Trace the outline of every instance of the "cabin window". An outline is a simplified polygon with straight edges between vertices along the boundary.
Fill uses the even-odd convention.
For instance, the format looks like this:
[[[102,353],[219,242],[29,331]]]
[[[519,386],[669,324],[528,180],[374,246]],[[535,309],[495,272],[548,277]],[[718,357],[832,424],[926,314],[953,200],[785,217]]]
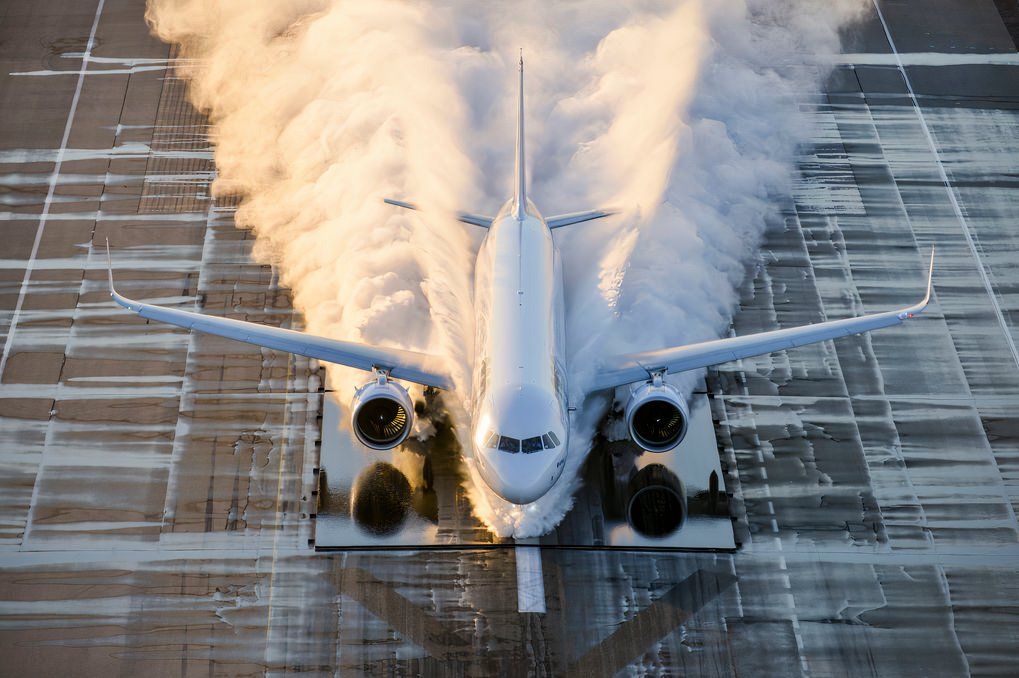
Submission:
[[[499,439],[499,435],[494,431],[490,431],[487,437],[487,441],[484,447],[493,448],[498,446]]]
[[[522,443],[522,449],[523,453],[532,453],[540,451],[543,449],[542,436],[536,436],[530,438],[524,439]]]
[[[548,434],[543,434],[541,437],[545,449],[552,449],[556,446],[552,442]]]
[[[560,445],[560,441],[556,435],[553,431],[549,431],[548,434],[555,446],[556,446]]]
[[[506,436],[501,436],[499,442],[499,450],[511,453],[518,453],[520,450],[520,440],[518,439]]]

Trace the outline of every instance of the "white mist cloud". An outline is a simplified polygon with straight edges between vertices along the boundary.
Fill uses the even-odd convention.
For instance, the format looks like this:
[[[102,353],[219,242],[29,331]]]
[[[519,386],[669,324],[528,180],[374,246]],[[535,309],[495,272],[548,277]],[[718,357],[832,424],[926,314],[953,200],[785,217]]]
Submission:
[[[442,13],[402,2],[339,3],[317,0],[296,3],[194,0],[183,2],[150,2],[147,17],[160,38],[181,43],[186,55],[198,59],[183,66],[195,104],[208,113],[213,124],[218,177],[213,190],[219,194],[238,192],[246,196],[237,213],[237,223],[257,232],[256,257],[279,264],[282,280],[295,291],[295,304],[304,314],[309,332],[374,343],[391,343],[448,356],[456,383],[466,384],[472,331],[470,287],[474,241],[464,229],[450,227],[448,216],[472,192],[473,168],[457,140],[464,125],[462,99],[448,75],[447,52],[440,46]],[[414,216],[381,203],[382,196],[411,194],[430,211]],[[365,381],[363,374],[330,365],[333,384],[348,386]]]
[[[216,130],[217,190],[244,193],[237,223],[257,232],[256,256],[279,265],[311,332],[361,341],[388,343],[445,355],[463,396],[469,383],[473,330],[471,282],[479,233],[448,218],[457,209],[493,213],[511,192],[516,48],[523,47],[527,64],[527,117],[531,196],[546,214],[612,205],[622,216],[565,229],[556,235],[566,262],[570,360],[577,403],[597,356],[713,338],[727,326],[738,287],[774,209],[773,197],[787,191],[792,155],[804,121],[797,107],[815,91],[838,44],[837,29],[862,12],[859,0],[737,0],[463,4],[446,0],[434,3],[241,0],[150,0],[148,18],[159,37],[183,45],[194,101],[209,113]],[[478,516],[498,535],[529,536],[546,532],[565,516],[600,413],[595,407],[579,416],[564,477],[548,496],[528,507],[513,506],[490,493],[476,474],[470,492]],[[386,195],[407,196],[429,209],[412,215],[380,204]],[[333,383],[351,385],[364,381],[363,375],[331,366]],[[447,398],[464,440],[467,429],[461,402]],[[680,375],[676,385],[689,391],[697,375]]]

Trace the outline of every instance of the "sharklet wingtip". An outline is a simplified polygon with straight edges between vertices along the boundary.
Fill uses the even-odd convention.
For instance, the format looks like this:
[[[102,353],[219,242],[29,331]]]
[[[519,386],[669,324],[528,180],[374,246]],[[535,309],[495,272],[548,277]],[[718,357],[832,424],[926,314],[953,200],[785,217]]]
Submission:
[[[929,265],[926,289],[926,293],[923,302],[925,305],[929,303],[932,292],[932,286],[935,255],[935,247],[932,243]]]
[[[935,253],[935,249],[932,245],[929,263],[928,274],[926,282],[925,295],[919,302],[898,312],[897,316],[900,320],[904,320],[912,318],[922,313],[929,305],[932,294],[932,286],[934,265]]]
[[[108,269],[108,283],[111,296],[115,299],[117,295],[114,286],[112,263],[112,259],[110,251],[109,241],[107,237],[105,241]]]

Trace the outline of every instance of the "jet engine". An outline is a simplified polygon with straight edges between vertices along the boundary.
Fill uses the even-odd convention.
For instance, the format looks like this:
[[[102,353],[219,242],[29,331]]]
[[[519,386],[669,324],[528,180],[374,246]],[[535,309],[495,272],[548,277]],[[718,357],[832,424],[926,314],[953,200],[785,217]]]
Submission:
[[[406,439],[412,428],[414,416],[414,408],[412,400],[407,390],[381,373],[376,380],[368,383],[357,390],[351,405],[351,421],[354,432],[359,441],[368,447],[377,450],[387,450],[395,447]]]
[[[688,408],[685,401],[675,388],[663,382],[660,375],[656,375],[652,380],[640,385],[633,390],[625,408],[625,418],[630,436],[643,449],[650,452],[666,452],[676,447],[686,435],[689,416]]]

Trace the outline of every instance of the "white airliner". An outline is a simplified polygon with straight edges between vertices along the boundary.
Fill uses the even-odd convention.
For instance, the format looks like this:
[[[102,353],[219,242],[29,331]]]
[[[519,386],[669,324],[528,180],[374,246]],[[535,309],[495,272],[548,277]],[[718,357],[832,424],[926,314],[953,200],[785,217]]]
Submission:
[[[543,218],[526,196],[524,139],[523,60],[520,64],[514,195],[494,217],[460,213],[459,220],[488,230],[476,261],[475,298],[477,328],[472,389],[465,407],[471,419],[472,452],[481,476],[496,494],[515,504],[531,503],[546,494],[564,472],[569,439],[569,412],[566,383],[570,370],[566,360],[562,265],[553,234],[554,229],[610,215],[600,210]],[[109,280],[112,298],[123,307],[149,319],[371,372],[373,378],[355,392],[351,408],[352,426],[357,438],[370,449],[390,449],[402,443],[411,430],[415,408],[407,391],[396,379],[445,390],[453,385],[439,357],[396,348],[371,346],[314,336],[295,331],[142,303],[123,297],[114,290],[111,263]],[[926,309],[931,294],[932,253],[926,295],[919,303],[898,310],[800,327],[608,357],[599,363],[594,386],[597,391],[632,385],[624,416],[633,441],[648,452],[664,452],[677,446],[685,436],[689,412],[684,397],[663,379],[671,374],[899,324]],[[413,204],[387,199],[387,203],[414,210]]]

